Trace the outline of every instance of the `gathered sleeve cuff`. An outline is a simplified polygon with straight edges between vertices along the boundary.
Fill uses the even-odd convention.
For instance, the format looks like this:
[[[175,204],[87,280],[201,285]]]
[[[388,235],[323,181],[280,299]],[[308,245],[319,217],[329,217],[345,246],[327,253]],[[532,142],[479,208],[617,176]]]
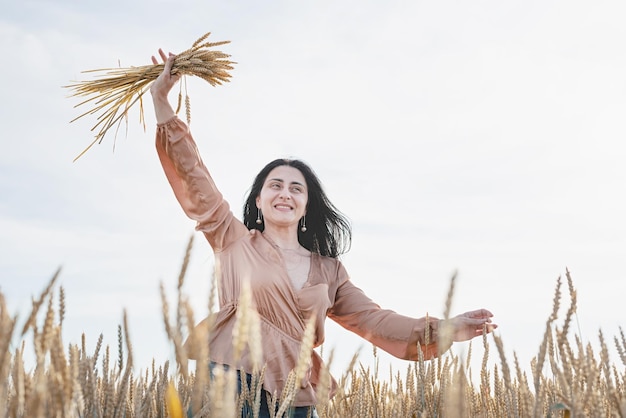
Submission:
[[[186,215],[197,222],[196,230],[202,231],[215,251],[220,251],[231,242],[247,233],[247,228],[234,217],[227,202],[223,198],[203,162],[187,125],[176,116],[167,121],[157,125],[156,140],[156,147],[159,158],[167,178],[177,199]]]
[[[362,290],[355,286],[350,280],[345,280],[338,288],[334,305],[327,315],[343,327],[355,333],[385,351],[398,358],[415,361],[419,359],[418,347],[422,349],[424,359],[428,360],[437,357],[438,353],[446,351],[450,346],[438,347],[438,319],[433,317],[423,318],[413,318],[401,315],[391,310],[383,309],[364,294]]]

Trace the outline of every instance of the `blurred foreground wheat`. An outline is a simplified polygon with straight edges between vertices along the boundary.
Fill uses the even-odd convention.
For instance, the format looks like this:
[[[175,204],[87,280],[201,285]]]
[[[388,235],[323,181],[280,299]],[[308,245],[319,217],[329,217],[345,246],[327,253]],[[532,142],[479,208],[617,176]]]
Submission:
[[[189,371],[188,354],[182,342],[195,324],[194,314],[182,289],[191,247],[190,241],[178,281],[178,294],[174,318],[170,318],[169,303],[162,290],[163,317],[166,333],[175,350],[177,363],[173,369],[168,362],[144,371],[134,371],[132,351],[126,317],[118,328],[117,359],[108,346],[102,349],[102,334],[93,353],[87,352],[84,334],[79,344],[64,345],[60,337],[65,310],[64,292],[61,286],[58,298],[54,296],[57,273],[39,297],[33,300],[33,307],[20,335],[16,337],[17,318],[8,314],[4,298],[0,292],[0,417],[183,417],[240,417],[245,410],[251,418],[256,416],[264,370],[260,363],[250,386],[244,384],[241,394],[237,395],[235,371],[216,368],[213,377],[209,379],[206,344],[201,345],[202,353],[194,371]],[[328,367],[321,371],[317,410],[321,417],[626,417],[626,340],[623,332],[613,338],[621,363],[612,363],[604,334],[599,333],[599,353],[577,336],[568,337],[571,320],[576,310],[576,294],[569,271],[566,275],[570,302],[561,324],[556,325],[562,300],[562,280],[557,280],[552,311],[546,323],[544,340],[539,343],[539,352],[530,362],[531,377],[524,372],[516,355],[512,364],[507,361],[501,338],[491,334],[500,360],[491,370],[487,367],[491,346],[487,334],[483,338],[484,351],[481,370],[470,369],[471,348],[465,360],[450,351],[436,360],[409,362],[405,372],[390,370],[387,381],[376,364],[372,369],[359,363],[356,354],[339,380],[339,390],[333,399],[328,401],[329,379]],[[249,290],[244,290],[234,338],[234,350],[240,352],[246,344],[251,352],[259,351],[255,311],[249,308]],[[288,411],[312,345],[305,332],[300,362],[293,370],[283,393],[269,395],[279,414]],[[36,353],[36,368],[27,371],[23,358],[27,346]],[[29,332],[32,336],[31,343],[11,344],[15,337],[21,339]],[[46,311],[41,322],[37,319],[41,308]],[[215,297],[212,289],[209,301]]]
[[[129,109],[139,102],[140,122],[144,123],[142,95],[148,90],[150,84],[163,72],[164,64],[158,64],[126,68],[116,68],[89,70],[83,73],[99,73],[96,79],[76,82],[63,87],[71,90],[71,97],[89,97],[74,107],[82,106],[91,103],[93,107],[71,121],[71,123],[87,115],[99,114],[97,123],[92,127],[92,131],[97,131],[95,138],[75,159],[79,158],[96,143],[100,143],[108,131],[114,126],[127,119]],[[207,42],[210,31],[194,42],[192,47],[176,56],[171,73],[176,74],[197,76],[214,86],[227,82],[231,77],[230,73],[235,63],[229,60],[230,56],[222,52],[210,49],[226,44],[231,41]],[[185,91],[185,109],[188,122],[190,121],[190,101],[188,95]],[[183,100],[182,88],[187,83],[181,83],[181,90],[178,96],[177,114],[179,113]]]

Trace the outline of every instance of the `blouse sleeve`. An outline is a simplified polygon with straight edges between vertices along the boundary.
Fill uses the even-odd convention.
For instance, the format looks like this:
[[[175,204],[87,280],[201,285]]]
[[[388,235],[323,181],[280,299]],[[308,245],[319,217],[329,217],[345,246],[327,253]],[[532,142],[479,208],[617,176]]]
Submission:
[[[380,348],[394,356],[402,359],[415,361],[419,359],[418,348],[419,344],[426,360],[434,358],[438,355],[437,334],[437,326],[432,326],[439,321],[434,317],[424,318],[413,318],[401,315],[391,310],[383,309],[375,303],[350,281],[346,273],[346,278],[337,288],[335,303],[328,313],[328,317],[335,321],[343,327],[355,333]],[[428,339],[430,343],[426,344],[427,329],[429,333]],[[449,347],[443,347],[442,353]]]
[[[248,232],[247,227],[233,216],[228,204],[220,193],[202,160],[198,152],[197,147],[186,124],[176,116],[166,122],[157,125],[156,140],[157,153],[168,180],[180,205],[188,217],[197,222],[196,230],[203,232],[215,252],[219,252],[230,243]]]

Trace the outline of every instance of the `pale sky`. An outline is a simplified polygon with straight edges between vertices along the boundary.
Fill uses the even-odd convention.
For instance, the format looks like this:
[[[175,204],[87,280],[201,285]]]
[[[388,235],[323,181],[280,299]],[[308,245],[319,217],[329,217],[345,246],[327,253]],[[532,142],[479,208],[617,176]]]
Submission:
[[[214,88],[200,80],[188,79],[192,110],[192,130],[207,166],[238,217],[251,180],[268,161],[278,157],[296,157],[308,161],[321,178],[332,201],[353,221],[353,249],[342,259],[354,282],[382,306],[409,316],[442,315],[450,276],[459,271],[452,314],[485,306],[493,312],[504,344],[526,366],[537,352],[551,308],[556,279],[569,268],[579,295],[576,331],[595,345],[600,327],[611,342],[624,322],[626,239],[626,123],[626,5],[618,1],[452,1],[430,2],[392,1],[158,1],[100,2],[24,0],[1,5],[0,36],[2,94],[0,176],[0,287],[15,314],[29,315],[31,296],[39,294],[59,265],[66,294],[65,343],[79,343],[82,331],[93,348],[100,332],[115,351],[118,325],[127,308],[137,368],[173,358],[160,317],[159,281],[173,292],[186,244],[195,227],[177,205],[154,151],[154,117],[149,99],[144,103],[147,127],[141,128],[136,108],[115,140],[111,134],[74,164],[71,160],[91,142],[95,116],[68,123],[84,111],[62,86],[89,78],[82,70],[148,64],[159,47],[176,53],[188,48],[201,35],[211,30],[211,39],[232,41],[219,48],[237,61],[231,83]],[[198,233],[185,288],[200,319],[206,311],[213,257],[209,245]],[[362,345],[365,360],[370,354],[369,344],[328,321],[326,351],[336,347],[339,370]],[[457,344],[454,352],[463,354],[467,344]]]

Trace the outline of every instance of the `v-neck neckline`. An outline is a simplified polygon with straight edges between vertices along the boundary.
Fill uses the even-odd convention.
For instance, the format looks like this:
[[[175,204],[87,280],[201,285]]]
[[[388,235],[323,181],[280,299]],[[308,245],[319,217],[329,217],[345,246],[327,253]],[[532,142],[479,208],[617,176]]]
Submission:
[[[310,285],[311,277],[312,279],[313,267],[314,263],[312,258],[317,255],[316,253],[309,251],[310,257],[306,257],[309,259],[309,267],[307,275],[305,280],[300,288],[297,290],[292,281],[288,271],[284,257],[280,250],[280,247],[269,237],[264,234],[261,234],[266,241],[275,252],[281,262],[281,266],[291,292],[292,292],[296,301],[299,292]]]

